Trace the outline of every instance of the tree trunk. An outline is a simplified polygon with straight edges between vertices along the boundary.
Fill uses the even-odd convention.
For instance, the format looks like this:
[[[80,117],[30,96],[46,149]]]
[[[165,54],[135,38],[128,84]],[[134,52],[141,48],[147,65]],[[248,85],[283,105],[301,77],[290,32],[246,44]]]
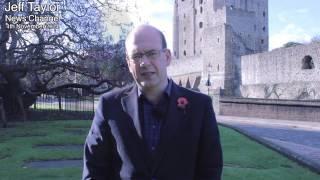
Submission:
[[[3,125],[3,128],[6,128],[7,126],[7,122],[4,109],[3,105],[3,101],[1,97],[0,99],[0,110],[1,118],[3,123],[2,127]]]
[[[16,97],[19,107],[21,115],[22,113],[23,122],[25,122],[27,120],[26,109],[25,109],[23,100],[21,96],[20,95],[16,96]]]
[[[27,94],[22,94],[17,91],[18,90],[13,88],[15,87],[10,87],[7,85],[5,85],[0,88],[0,96],[2,96],[3,102],[3,110],[5,113],[7,117],[22,117],[23,121],[27,121],[27,113],[26,113],[30,105],[31,106],[36,100],[36,96]]]

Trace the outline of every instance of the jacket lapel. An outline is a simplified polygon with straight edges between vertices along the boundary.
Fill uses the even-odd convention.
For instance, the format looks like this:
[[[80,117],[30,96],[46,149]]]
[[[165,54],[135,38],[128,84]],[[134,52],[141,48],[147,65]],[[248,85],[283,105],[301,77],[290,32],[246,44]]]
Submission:
[[[137,95],[137,88],[138,87],[134,86],[131,91],[127,94],[127,96],[122,97],[121,101],[122,107],[126,115],[120,122],[119,124],[121,133],[123,136],[123,140],[125,144],[127,144],[128,151],[126,152],[131,155],[130,156],[133,164],[135,164],[144,169],[148,169],[148,167],[149,161],[147,155],[146,157],[147,151],[146,146],[144,142],[143,142],[140,123],[139,119],[139,115]]]
[[[141,124],[140,126],[139,116],[138,103],[137,92],[137,88],[135,85],[130,92],[129,91],[128,95],[123,97],[122,100],[122,105],[124,112],[125,112],[130,116],[133,121],[133,122],[136,132],[141,139],[142,139]]]
[[[152,171],[155,172],[161,160],[166,152],[172,145],[172,141],[175,134],[176,133],[180,133],[177,130],[179,126],[180,123],[184,120],[186,116],[185,112],[177,108],[177,100],[178,98],[183,96],[180,92],[177,85],[174,82],[172,85],[170,101],[169,104],[166,119],[164,125],[160,128],[163,128],[161,130],[160,141],[157,147],[157,150],[154,159],[153,167]]]

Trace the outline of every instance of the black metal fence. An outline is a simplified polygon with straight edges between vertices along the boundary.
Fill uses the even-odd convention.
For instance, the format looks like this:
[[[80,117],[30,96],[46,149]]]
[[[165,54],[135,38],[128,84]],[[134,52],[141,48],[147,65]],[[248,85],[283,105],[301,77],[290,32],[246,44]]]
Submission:
[[[98,97],[93,95],[85,95],[87,96],[79,95],[69,95],[67,94],[63,95],[59,95],[43,94],[40,96],[38,96],[36,102],[32,105],[31,109],[33,110],[44,111],[66,111],[87,112],[94,112],[94,110],[98,102]]]
[[[94,113],[95,108],[97,107],[99,96],[96,96],[88,94],[85,95],[81,93],[74,93],[74,91],[70,91],[69,93],[63,93],[63,95],[59,94],[43,94],[40,96],[38,96],[36,101],[30,108],[28,112],[28,118],[31,120],[81,120],[79,119],[88,120],[92,120]]]
[[[18,121],[33,120],[37,121],[46,120],[91,120],[93,119],[94,112],[98,104],[99,99],[99,95],[93,95],[87,92],[80,89],[64,89],[59,92],[57,92],[50,94],[42,94],[38,96],[34,104],[28,107],[28,109],[22,113],[21,108],[17,107],[17,112],[11,113],[5,112],[4,100],[0,96],[0,126],[6,127],[8,123],[6,122],[14,121]]]
[[[93,113],[95,108],[97,105],[98,101],[98,97],[93,95],[82,96],[78,96],[72,95],[74,96],[66,95],[62,95],[64,96],[58,95],[53,95],[43,94],[40,96],[38,96],[36,101],[31,107],[32,110],[43,111],[58,111],[63,112],[61,111],[84,112],[91,112]]]

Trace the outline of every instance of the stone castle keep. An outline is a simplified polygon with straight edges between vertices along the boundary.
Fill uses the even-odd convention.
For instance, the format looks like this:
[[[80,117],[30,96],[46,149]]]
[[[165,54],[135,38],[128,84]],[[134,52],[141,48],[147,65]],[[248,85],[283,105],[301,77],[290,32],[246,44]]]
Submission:
[[[174,58],[171,65],[168,70],[171,77],[182,86],[195,89],[207,94],[222,96],[270,99],[309,100],[320,99],[320,43],[312,43],[308,45],[302,45],[286,48],[281,48],[268,52],[268,42],[269,36],[268,29],[268,0],[175,0],[174,9],[174,29],[173,52]]]

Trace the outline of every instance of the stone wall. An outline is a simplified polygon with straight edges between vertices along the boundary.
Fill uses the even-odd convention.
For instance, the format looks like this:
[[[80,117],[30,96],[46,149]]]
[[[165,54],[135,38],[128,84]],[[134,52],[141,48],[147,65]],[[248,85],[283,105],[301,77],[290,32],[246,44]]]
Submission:
[[[202,85],[204,84],[201,80],[203,68],[203,62],[201,58],[199,57],[191,57],[193,58],[177,59],[173,59],[167,71],[168,71],[168,75],[177,83],[184,87],[191,88],[192,88],[198,91],[202,89]]]
[[[263,52],[268,50],[268,0],[253,0],[246,3],[234,2],[230,2],[226,9],[227,20],[227,24],[230,25],[237,36],[238,39],[241,39],[241,43],[248,49],[246,54],[251,53]]]
[[[240,89],[241,89],[242,95],[244,97],[256,98],[277,99],[283,99],[304,100],[309,100],[320,99],[320,83],[318,82],[293,82],[292,83],[288,83],[266,84],[246,85],[242,85]]]
[[[188,74],[194,77],[194,73],[201,74],[202,81],[204,84],[206,79],[211,79],[212,89],[222,88],[225,94],[232,95],[240,95],[240,85],[241,81],[240,70],[240,56],[243,55],[264,51],[268,49],[268,0],[208,0],[200,1],[194,0],[186,1],[176,0],[174,8],[174,30],[173,55],[177,58],[174,63],[174,68],[170,68],[171,75],[177,79],[186,82],[188,78]],[[190,59],[202,61],[202,68],[194,66]],[[194,63],[200,64],[199,61]]]
[[[208,79],[208,76],[211,76],[212,84],[213,88],[217,88],[220,87],[224,89],[225,85],[225,62],[226,56],[225,58],[226,53],[225,32],[225,25],[220,25],[222,26],[216,26],[208,28],[205,29],[203,38],[206,39],[211,39],[205,42],[201,47],[202,54],[203,60],[203,71],[204,78]]]
[[[228,98],[224,97],[220,99],[220,115],[232,116],[255,117],[269,119],[299,120],[300,121],[313,121],[320,122],[320,101],[304,101],[282,100],[259,99],[239,98]]]
[[[175,9],[174,13],[176,17],[175,16],[174,23],[174,32],[176,36],[174,38],[174,46],[173,53],[175,57],[183,58],[186,57],[194,56],[195,42],[194,44],[195,38],[196,23],[195,20],[195,9],[193,1],[185,1],[177,0],[175,3]]]
[[[241,79],[242,80],[241,91],[242,97],[263,98],[290,99],[320,99],[320,43],[313,43],[308,45],[301,45],[293,47],[276,49],[270,52],[256,54],[244,56],[241,57]],[[312,59],[309,65],[312,65],[312,67],[304,69],[306,56]]]
[[[203,62],[201,57],[189,57],[191,58],[177,59],[172,59],[172,61],[170,65],[168,67],[168,72],[169,76],[173,77],[175,76],[179,76],[187,74],[198,73],[203,71]]]

